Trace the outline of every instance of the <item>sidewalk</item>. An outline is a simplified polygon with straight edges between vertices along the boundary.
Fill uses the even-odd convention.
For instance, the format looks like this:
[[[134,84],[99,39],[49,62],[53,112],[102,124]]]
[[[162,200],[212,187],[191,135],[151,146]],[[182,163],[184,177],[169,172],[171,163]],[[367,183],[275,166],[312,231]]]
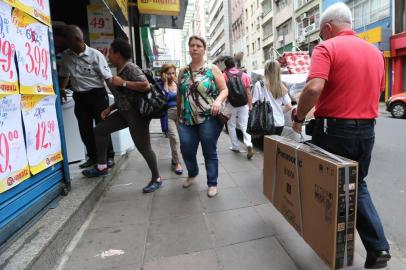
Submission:
[[[258,152],[252,161],[248,161],[243,153],[236,154],[228,150],[229,140],[227,134],[222,134],[218,143],[220,164],[219,174],[219,193],[217,197],[209,199],[206,194],[206,179],[203,158],[199,149],[200,175],[190,189],[182,189],[182,183],[186,174],[180,177],[171,172],[169,140],[158,134],[152,134],[153,147],[158,155],[160,172],[164,180],[163,187],[153,194],[144,195],[141,190],[150,176],[145,162],[137,151],[133,151],[89,218],[68,249],[59,268],[68,270],[85,269],[114,269],[173,270],[177,269],[198,270],[232,269],[241,270],[247,269],[286,270],[296,269],[311,270],[323,270],[328,268],[273,207],[262,194],[262,155]],[[347,269],[363,269],[364,255],[362,244],[358,240],[355,266]],[[394,258],[387,269],[401,270],[406,268],[406,264]]]

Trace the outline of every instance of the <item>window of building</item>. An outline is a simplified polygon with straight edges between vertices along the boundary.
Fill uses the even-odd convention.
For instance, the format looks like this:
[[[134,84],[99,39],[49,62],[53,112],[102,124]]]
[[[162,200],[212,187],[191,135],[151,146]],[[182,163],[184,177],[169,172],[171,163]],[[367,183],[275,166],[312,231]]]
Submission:
[[[283,37],[283,40],[292,30],[292,21],[290,20],[277,27],[277,36],[279,41],[279,37]]]
[[[247,48],[246,52],[247,50],[247,57],[249,55],[250,49],[249,45],[246,46]]]
[[[270,20],[263,25],[263,37],[266,38],[267,38],[273,35],[273,24],[272,19]]]
[[[353,16],[353,20],[354,28],[356,29],[378,21],[383,19],[389,16],[390,6],[390,1],[376,0],[351,0],[346,3],[351,9]]]
[[[264,0],[261,5],[262,5],[262,10],[264,14],[265,15],[269,13],[271,10],[272,12],[272,0]]]
[[[245,9],[245,15],[247,21],[248,19],[248,9]]]
[[[316,6],[316,7],[300,15],[296,20],[296,27],[297,31],[296,35],[296,39],[302,39],[306,36],[318,30],[319,28],[319,24],[320,14],[318,6]]]
[[[255,44],[253,41],[252,46],[252,52],[254,55],[255,51]]]
[[[277,9],[277,10],[281,10],[286,7],[290,5],[291,1],[292,0],[281,0],[277,2],[276,1]]]
[[[254,8],[253,9],[253,4],[251,4],[251,16],[253,16],[253,12]]]
[[[257,50],[260,50],[261,49],[261,45],[260,38],[257,38]]]
[[[297,9],[298,9],[309,2],[314,1],[312,0],[295,0],[294,3],[294,8]]]
[[[270,59],[271,57],[271,51],[272,53],[271,48],[273,46],[269,45],[267,46],[263,49],[263,53],[264,59],[265,61]]]

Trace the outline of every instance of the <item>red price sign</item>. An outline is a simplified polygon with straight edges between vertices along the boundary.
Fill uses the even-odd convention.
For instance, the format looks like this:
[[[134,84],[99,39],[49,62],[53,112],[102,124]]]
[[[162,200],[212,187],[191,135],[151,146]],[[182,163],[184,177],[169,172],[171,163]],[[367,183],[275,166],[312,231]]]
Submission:
[[[101,17],[94,17],[89,23],[89,25],[96,29],[103,29],[105,27],[106,23],[106,22],[105,18]]]
[[[13,140],[17,140],[19,139],[19,135],[17,130],[12,130],[14,131],[9,131],[8,134],[4,133],[0,133],[0,173],[11,172],[12,172],[12,166],[10,163],[10,144],[11,144]]]
[[[41,76],[45,79],[49,78],[48,77],[49,59],[49,54],[48,50],[44,48],[40,49],[40,47],[36,45],[32,45],[30,42],[26,42],[25,45],[26,51],[27,63],[25,64],[25,68],[27,73],[33,73],[37,76]]]
[[[47,134],[50,134],[55,132],[55,120],[51,120],[46,122],[44,121],[37,123],[37,131],[35,137],[36,138],[35,149],[38,151],[42,149],[46,149],[50,148],[52,144],[46,140],[47,136]]]
[[[9,78],[12,79],[14,74],[12,68],[12,62],[14,59],[15,45],[10,43],[10,41],[0,38],[0,55],[1,71],[9,74]]]

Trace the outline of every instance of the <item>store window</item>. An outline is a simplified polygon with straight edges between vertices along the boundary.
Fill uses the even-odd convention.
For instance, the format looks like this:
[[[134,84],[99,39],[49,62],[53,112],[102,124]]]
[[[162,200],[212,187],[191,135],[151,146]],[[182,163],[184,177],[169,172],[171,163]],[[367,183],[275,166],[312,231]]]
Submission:
[[[350,8],[352,12],[353,16],[353,23],[355,29],[363,27],[367,25],[381,20],[389,17],[390,13],[389,14],[390,8],[390,1],[378,0],[350,0],[347,4]]]

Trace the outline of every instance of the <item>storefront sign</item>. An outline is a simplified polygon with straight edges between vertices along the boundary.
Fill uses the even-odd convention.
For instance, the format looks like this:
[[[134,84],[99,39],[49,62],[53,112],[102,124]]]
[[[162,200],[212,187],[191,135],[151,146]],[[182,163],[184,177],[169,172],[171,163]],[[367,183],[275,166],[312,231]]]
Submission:
[[[14,95],[0,96],[0,193],[1,193],[19,184],[30,177],[30,173],[28,165],[27,156],[25,145],[21,117],[21,103],[20,105],[21,95]]]
[[[23,11],[42,22],[49,26],[51,25],[50,10],[49,4],[49,0],[4,0],[4,1],[17,8]]]
[[[0,2],[0,94],[19,94],[18,84],[18,80],[16,67],[14,59],[15,53],[15,43],[14,45],[16,29],[12,23],[11,16],[11,11],[12,7],[5,3]]]
[[[178,68],[180,67],[180,61],[178,60],[154,60],[153,63],[153,67],[160,67],[165,64],[171,64]]]
[[[88,21],[90,41],[90,46],[97,49],[107,56],[109,47],[114,39],[113,19],[111,14],[107,7],[103,5],[87,5]]]
[[[120,25],[126,25],[128,22],[128,1],[126,0],[102,0],[105,4],[110,10]]]
[[[25,94],[34,94],[47,95],[54,94],[49,48],[48,31],[48,27],[40,23],[34,18],[15,8],[12,15],[12,21],[17,29],[15,43],[17,55],[17,61],[19,70],[20,84],[20,93]]]
[[[382,28],[380,27],[378,27],[358,34],[356,35],[362,39],[363,39],[372,44],[377,43],[382,41]]]
[[[163,15],[170,16],[178,16],[180,12],[180,1],[178,0],[142,0],[138,1],[138,8],[141,14]]]
[[[22,111],[26,137],[26,143],[28,160],[32,174],[36,174],[57,163],[62,160],[61,145],[60,136],[56,112],[55,106],[56,96],[23,95],[22,98]]]

